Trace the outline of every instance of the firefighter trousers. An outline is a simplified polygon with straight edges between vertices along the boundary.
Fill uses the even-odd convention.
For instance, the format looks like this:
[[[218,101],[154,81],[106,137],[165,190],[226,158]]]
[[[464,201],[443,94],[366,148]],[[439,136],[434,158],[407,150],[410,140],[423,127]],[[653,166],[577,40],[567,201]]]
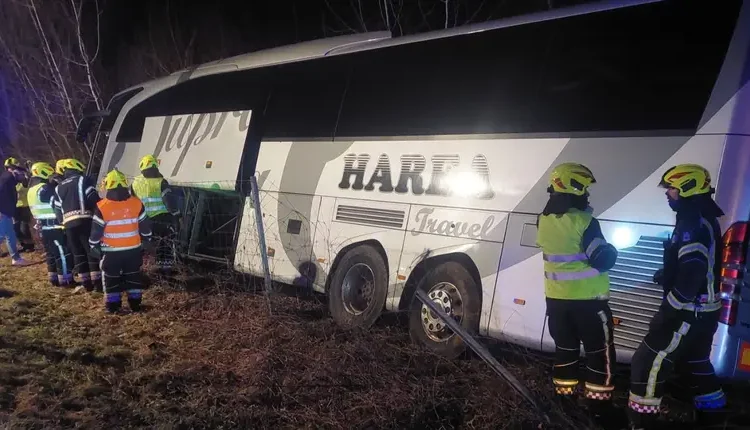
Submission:
[[[574,395],[579,382],[579,370],[580,348],[582,343],[586,356],[585,397],[591,400],[611,400],[613,388],[613,372],[616,361],[616,355],[613,340],[614,325],[611,311],[606,300],[564,300],[547,298],[547,307],[549,331],[556,345],[555,362],[553,370],[553,382],[557,395]]]
[[[659,413],[665,383],[677,366],[689,378],[693,391],[695,407],[700,410],[722,409],[726,404],[726,399],[710,361],[710,356],[714,334],[718,326],[719,311],[698,313],[690,311],[679,311],[668,309],[660,309],[651,321],[648,333],[633,356],[631,367],[631,386],[628,404],[632,414],[654,414]]]
[[[67,240],[65,230],[61,228],[50,228],[46,229],[42,229],[41,234],[42,241],[45,249],[47,265],[50,283],[57,286],[66,286],[73,284],[73,276],[72,272],[73,266],[73,257],[67,246]]]
[[[81,279],[82,285],[89,291],[101,291],[101,272],[98,270],[99,266],[99,261],[90,251],[89,238],[91,230],[92,220],[79,220],[74,226],[66,225],[66,232],[67,242],[73,255],[75,269]]]
[[[34,251],[34,240],[31,227],[33,220],[32,214],[29,207],[23,206],[25,207],[16,207],[14,221],[14,231],[16,234],[18,240],[25,251]]]
[[[170,214],[166,213],[157,215],[151,218],[153,235],[156,241],[156,264],[159,269],[163,270],[172,268],[174,264],[174,254],[173,249],[175,238],[174,227],[174,217]]]
[[[141,311],[142,289],[142,276],[141,272],[142,264],[141,248],[133,249],[118,251],[111,250],[103,252],[101,263],[101,269],[103,273],[103,282],[105,294],[105,305],[108,312],[115,312],[121,309],[121,296],[125,291],[127,294],[129,307],[133,311]]]

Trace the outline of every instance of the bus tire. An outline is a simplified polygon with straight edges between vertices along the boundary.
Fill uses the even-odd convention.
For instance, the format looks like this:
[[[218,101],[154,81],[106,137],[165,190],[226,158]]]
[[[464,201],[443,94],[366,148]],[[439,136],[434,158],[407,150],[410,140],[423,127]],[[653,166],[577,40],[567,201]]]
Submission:
[[[435,303],[441,304],[444,310],[460,323],[461,327],[473,335],[477,332],[479,324],[481,305],[481,300],[479,287],[467,269],[459,263],[454,261],[450,261],[441,264],[427,272],[416,287],[426,292]],[[409,314],[409,330],[411,339],[433,353],[451,359],[458,357],[465,351],[466,346],[459,336],[453,333],[438,316],[432,313],[415,295],[411,302]]]
[[[369,328],[380,316],[384,307],[388,290],[388,272],[384,259],[376,249],[368,245],[362,245],[349,250],[342,258],[337,267],[332,279],[328,293],[328,307],[333,318],[339,326],[346,329],[361,328]]]

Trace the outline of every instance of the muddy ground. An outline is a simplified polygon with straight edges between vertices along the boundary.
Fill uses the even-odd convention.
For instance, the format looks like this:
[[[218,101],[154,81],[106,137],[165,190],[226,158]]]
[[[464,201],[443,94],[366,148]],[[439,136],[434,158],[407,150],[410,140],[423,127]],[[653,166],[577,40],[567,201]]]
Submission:
[[[103,313],[103,296],[75,295],[68,289],[56,289],[46,285],[44,263],[24,268],[11,268],[7,257],[0,262],[0,425],[9,428],[292,428],[371,429],[396,428],[591,428],[583,413],[563,414],[550,398],[548,359],[502,344],[491,345],[503,362],[548,408],[555,424],[539,427],[540,419],[512,389],[475,356],[449,362],[424,352],[412,344],[398,316],[384,319],[368,332],[344,332],[335,326],[321,300],[314,296],[295,297],[279,294],[270,299],[251,291],[227,271],[214,271],[208,276],[185,275],[171,287],[157,280],[145,294],[146,313],[113,316]],[[684,404],[675,400],[671,419],[685,419]],[[42,254],[32,254],[27,258],[41,262]],[[619,393],[618,403],[624,402],[624,392]]]

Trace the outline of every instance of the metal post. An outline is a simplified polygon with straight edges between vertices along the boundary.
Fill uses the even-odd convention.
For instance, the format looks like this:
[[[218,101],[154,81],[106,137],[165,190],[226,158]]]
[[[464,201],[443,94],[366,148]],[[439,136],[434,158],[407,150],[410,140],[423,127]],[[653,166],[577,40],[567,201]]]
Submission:
[[[258,244],[262,261],[264,273],[264,280],[266,293],[270,295],[272,291],[272,282],[270,273],[268,257],[263,222],[263,216],[259,194],[257,179],[254,175],[250,178],[251,186],[252,203],[254,208],[258,237]]]
[[[198,241],[198,237],[201,227],[206,204],[206,199],[205,192],[201,191],[195,191],[198,195],[198,200],[194,214],[190,237],[189,238],[187,255],[192,257],[195,253],[195,249],[197,248]]]
[[[549,417],[535,400],[533,394],[508,370],[497,361],[488,350],[481,345],[478,341],[461,327],[454,319],[449,316],[429,298],[426,292],[418,288],[416,293],[416,297],[435,314],[457,335],[481,358],[500,376],[504,379],[523,397],[528,401],[548,424],[551,422]]]

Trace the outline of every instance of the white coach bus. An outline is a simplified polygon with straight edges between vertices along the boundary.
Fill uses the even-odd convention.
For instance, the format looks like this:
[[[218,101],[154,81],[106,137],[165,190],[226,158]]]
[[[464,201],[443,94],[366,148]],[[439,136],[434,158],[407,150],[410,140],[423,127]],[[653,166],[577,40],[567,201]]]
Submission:
[[[165,176],[202,202],[193,208],[185,234],[191,243],[211,234],[199,220],[210,202],[231,201],[224,212],[240,214],[221,226],[233,236],[229,258],[237,271],[262,276],[255,216],[247,180],[257,174],[272,275],[275,281],[306,286],[328,295],[331,315],[342,326],[370,326],[383,311],[410,310],[411,335],[436,353],[455,357],[465,346],[412,296],[421,287],[466,329],[540,350],[555,349],[546,328],[542,256],[535,244],[537,216],[545,206],[548,171],[559,162],[575,161],[587,165],[597,177],[590,201],[608,239],[620,250],[617,264],[610,273],[618,360],[629,362],[662,298],[661,287],[651,281],[662,260],[662,242],[672,230],[674,215],[657,185],[664,170],[679,163],[700,163],[711,171],[717,190],[715,197],[726,213],[722,225],[731,244],[724,256],[723,312],[712,358],[721,377],[750,380],[750,287],[742,280],[747,252],[747,220],[750,213],[750,1],[608,1],[394,39],[387,33],[370,33],[307,42],[244,55],[198,66],[121,92],[111,100],[95,139],[104,150],[99,177],[115,167],[135,176],[140,156],[155,153]],[[78,135],[85,136],[93,121],[83,121]],[[200,254],[193,245],[186,253]]]

